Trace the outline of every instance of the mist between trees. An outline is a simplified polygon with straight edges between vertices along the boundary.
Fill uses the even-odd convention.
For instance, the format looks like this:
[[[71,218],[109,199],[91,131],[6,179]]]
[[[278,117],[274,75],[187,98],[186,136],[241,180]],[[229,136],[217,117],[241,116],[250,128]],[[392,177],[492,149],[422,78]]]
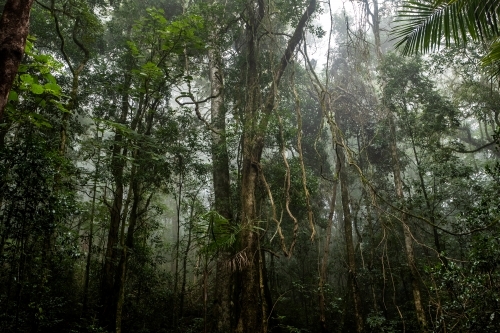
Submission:
[[[310,0],[113,0],[0,0],[4,12],[0,25],[0,139],[0,332],[208,332],[212,333],[359,332],[498,332],[500,325],[500,167],[499,160],[500,96],[498,78],[499,1],[426,1],[369,0],[337,2]]]

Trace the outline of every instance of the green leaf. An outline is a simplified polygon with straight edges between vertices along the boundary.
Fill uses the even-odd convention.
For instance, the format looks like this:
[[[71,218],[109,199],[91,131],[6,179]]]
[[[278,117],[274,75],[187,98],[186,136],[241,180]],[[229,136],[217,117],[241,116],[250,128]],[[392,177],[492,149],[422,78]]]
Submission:
[[[8,97],[8,101],[18,101],[18,96],[17,92],[16,92],[12,90],[11,90]]]
[[[130,41],[127,41],[126,43],[132,53],[133,56],[138,56],[140,52],[137,46],[134,42]]]
[[[20,77],[21,81],[27,84],[30,84],[34,82],[34,78],[31,75],[27,74],[22,74]]]
[[[48,63],[52,58],[48,55],[43,54],[41,55],[35,55],[33,56],[35,60],[40,62],[43,63]]]
[[[43,86],[38,84],[33,83],[30,88],[31,92],[35,94],[43,94],[44,92],[45,91]]]
[[[40,128],[42,127],[51,128],[52,128],[52,126],[47,120],[45,117],[39,114],[33,112],[29,114],[29,118],[34,125]]]
[[[55,78],[52,74],[49,73],[44,75],[44,78],[50,83],[56,84],[57,82]]]
[[[31,54],[32,52],[33,47],[33,43],[32,41],[36,40],[32,37],[34,36],[28,36],[27,41],[26,39],[25,52],[27,54]]]
[[[54,95],[60,95],[61,91],[61,87],[57,84],[53,83],[48,83],[43,86],[46,92],[50,93]]]

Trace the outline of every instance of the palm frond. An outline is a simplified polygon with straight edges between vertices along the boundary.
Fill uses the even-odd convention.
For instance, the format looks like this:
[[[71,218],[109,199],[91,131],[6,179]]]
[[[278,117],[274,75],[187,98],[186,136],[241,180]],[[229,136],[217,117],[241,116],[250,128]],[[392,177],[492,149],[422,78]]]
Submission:
[[[499,36],[490,46],[488,54],[484,57],[481,60],[482,65],[487,68],[491,76],[497,76],[497,78],[500,74],[500,38]]]
[[[406,55],[417,53],[427,53],[440,47],[444,41],[444,46],[449,46],[453,43],[465,45],[469,36],[474,40],[487,40],[499,35],[499,20],[500,0],[411,0],[406,2],[398,14],[396,21],[397,25],[393,31],[393,40],[397,40],[396,48],[402,48],[402,53]]]

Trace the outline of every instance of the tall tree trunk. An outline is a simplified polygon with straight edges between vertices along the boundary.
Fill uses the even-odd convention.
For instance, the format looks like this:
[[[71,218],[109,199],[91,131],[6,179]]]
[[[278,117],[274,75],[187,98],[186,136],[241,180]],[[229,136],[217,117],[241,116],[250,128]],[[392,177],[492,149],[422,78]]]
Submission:
[[[178,191],[175,195],[176,203],[176,215],[173,228],[174,229],[173,238],[174,243],[175,247],[173,255],[174,259],[172,263],[173,267],[174,280],[173,283],[173,302],[172,321],[175,328],[179,318],[178,296],[179,264],[180,242],[180,221],[183,190],[183,183],[184,169],[182,155],[178,155],[178,170],[179,174],[178,185]]]
[[[143,170],[147,168],[144,164],[145,158],[145,148],[140,139],[137,143],[138,147],[133,153],[133,159],[140,165],[133,164],[131,170],[129,191],[123,214],[121,230],[121,256],[116,271],[116,275],[114,285],[113,309],[116,309],[114,315],[115,333],[122,333],[122,316],[125,299],[125,286],[127,274],[127,264],[134,247],[134,235],[139,217],[146,212],[149,206],[152,194],[139,209],[143,198],[142,184],[138,172],[144,172]],[[147,109],[151,112],[146,118],[145,129],[143,135],[150,136],[154,118],[154,112],[157,104],[152,102],[152,106]],[[142,110],[140,106],[147,107],[148,103],[144,101],[144,104],[139,104],[138,111],[131,124],[131,129],[135,130],[140,127]],[[126,236],[124,235],[125,223],[128,211],[128,207],[130,202],[130,195],[132,198],[132,204]]]
[[[217,39],[214,35],[214,47],[209,50],[209,71],[211,86],[211,95],[215,97],[211,101],[212,148],[213,174],[214,198],[214,206],[216,211],[232,224],[231,194],[229,170],[229,160],[227,148],[225,119],[226,115],[224,101],[223,65],[220,53],[217,47]],[[231,300],[232,272],[228,263],[232,254],[230,250],[221,250],[218,255],[216,266],[216,276],[214,316],[216,319],[216,329],[221,332],[228,332],[231,328]]]
[[[185,249],[184,250],[182,261],[182,278],[180,295],[179,304],[179,316],[182,318],[184,310],[184,306],[186,290],[187,278],[187,268],[189,253],[191,249],[193,228],[194,223],[195,211],[196,197],[194,197],[190,207],[189,223],[188,230],[188,237]]]
[[[122,317],[123,307],[125,300],[125,287],[127,267],[127,263],[130,252],[134,246],[134,234],[139,216],[139,205],[142,194],[140,188],[141,188],[138,180],[134,178],[131,188],[133,192],[132,208],[130,214],[129,224],[126,237],[124,241],[122,241],[122,252],[116,272],[116,280],[115,284],[116,298],[115,333],[121,333],[122,329]]]
[[[122,216],[123,198],[124,193],[123,170],[124,167],[123,162],[117,160],[122,158],[121,153],[121,149],[119,145],[122,139],[121,134],[115,134],[115,142],[112,172],[115,184],[115,188],[113,196],[113,202],[110,211],[110,223],[108,231],[101,289],[102,315],[102,322],[103,326],[114,330],[114,314],[116,310],[114,308],[115,303],[114,298],[114,283],[115,269],[118,259],[118,254],[117,246],[119,242],[119,233]]]
[[[87,311],[88,307],[88,294],[90,279],[90,270],[92,254],[93,240],[94,235],[93,228],[95,213],[95,206],[97,194],[97,180],[98,182],[100,163],[101,147],[99,146],[97,153],[97,161],[95,165],[94,181],[93,188],[93,193],[91,207],[90,225],[89,229],[88,242],[88,252],[86,262],[84,277],[84,285],[82,307],[82,316],[86,316]],[[96,139],[98,140],[98,144],[100,144],[99,137],[99,126],[100,125],[96,124]]]
[[[244,119],[241,190],[241,225],[240,242],[241,254],[245,261],[244,265],[238,275],[239,298],[236,331],[238,333],[262,332],[260,305],[259,268],[258,259],[256,255],[259,250],[257,238],[261,235],[255,229],[257,207],[255,194],[258,180],[258,166],[260,161],[262,141],[256,132],[257,115],[259,108],[259,103],[257,99],[259,86],[258,75],[258,47],[257,32],[264,15],[264,4],[259,2],[256,10],[253,1],[249,1],[247,7],[249,18],[246,28],[247,48],[246,60],[247,58],[246,86],[247,92]]]
[[[260,308],[262,300],[260,290],[258,253],[260,250],[258,247],[258,238],[260,235],[255,228],[256,216],[255,212],[256,208],[256,202],[255,194],[259,172],[255,163],[260,160],[260,153],[254,160],[252,152],[247,152],[248,157],[244,155],[242,176],[241,195],[242,214],[241,219],[242,228],[240,244],[245,263],[239,275],[240,280],[240,288],[239,307],[240,311],[236,331],[239,333],[262,332],[261,312]],[[246,144],[250,144],[247,137]],[[243,149],[250,150],[248,147]]]
[[[327,278],[327,271],[332,229],[334,216],[337,197],[338,179],[339,174],[341,166],[340,160],[337,158],[336,168],[334,178],[334,182],[332,188],[332,196],[330,204],[330,208],[328,218],[328,222],[326,230],[325,242],[323,248],[323,254],[320,262],[319,283],[318,285],[319,295],[320,325],[322,333],[329,332],[326,322],[326,303],[324,290],[324,286],[326,282]]]
[[[427,323],[418,281],[418,275],[413,248],[413,241],[411,231],[408,222],[408,216],[402,212],[401,217],[403,228],[406,258],[410,271],[410,276],[416,316],[422,332],[427,332]],[[397,147],[396,128],[394,116],[390,110],[386,110],[389,118],[390,134],[390,144],[392,164],[394,182],[396,191],[397,198],[403,203],[405,199],[402,179],[400,163],[397,151]],[[381,46],[379,22],[379,13],[378,0],[373,0],[373,14],[369,9],[368,0],[365,0],[368,13],[372,18],[372,27],[376,43],[376,54],[380,63],[383,57]]]
[[[354,310],[354,317],[357,333],[361,333],[363,330],[363,317],[361,311],[362,306],[360,292],[357,283],[356,269],[355,254],[355,250],[353,238],[352,222],[349,193],[348,190],[348,177],[343,148],[337,145],[336,149],[337,157],[341,164],[339,175],[341,188],[341,194],[344,222],[344,234],[346,245],[348,272],[348,286],[353,300]]]
[[[410,272],[410,276],[416,316],[422,332],[427,332],[427,322],[421,296],[419,283],[418,281],[419,277],[416,265],[415,257],[413,249],[413,239],[409,225],[409,220],[407,214],[401,213],[401,220],[403,229],[405,248],[405,253]],[[397,152],[396,135],[396,128],[393,114],[389,110],[390,134],[391,134],[390,141],[392,164],[394,180],[396,190],[396,194],[399,200],[403,203],[405,199],[403,189],[403,185],[399,160]]]
[[[8,100],[8,96],[23,56],[27,38],[29,31],[30,11],[34,0],[7,0],[5,4],[0,22],[0,120],[2,119],[4,110]]]
[[[123,136],[118,128],[114,138],[111,165],[111,171],[113,178],[115,187],[113,195],[113,202],[110,208],[110,222],[106,246],[103,271],[101,285],[101,301],[102,305],[101,318],[101,324],[109,329],[114,330],[115,323],[116,303],[114,297],[114,286],[115,268],[118,262],[119,251],[116,249],[119,241],[119,234],[122,215],[124,188],[124,181],[123,176],[125,164],[125,156],[126,152],[122,152]],[[129,108],[128,89],[131,83],[131,76],[127,74],[125,77],[124,90],[122,97],[122,112],[120,122],[125,124],[127,117]]]
[[[310,0],[307,8],[300,19],[275,72],[269,93],[261,101],[258,66],[259,45],[258,40],[258,33],[259,27],[266,13],[266,6],[263,0],[255,1],[248,0],[247,4],[246,43],[246,83],[246,100],[243,121],[244,130],[243,134],[241,186],[240,190],[241,208],[240,222],[242,230],[239,236],[240,255],[245,263],[238,275],[238,281],[234,283],[239,289],[239,303],[234,317],[237,318],[236,333],[258,333],[267,331],[266,319],[263,312],[265,299],[262,286],[263,277],[262,260],[259,256],[259,240],[260,234],[257,228],[257,206],[256,193],[260,179],[261,167],[260,162],[269,118],[275,107],[275,100],[282,76],[303,36],[303,31],[309,19],[316,8],[316,0]]]

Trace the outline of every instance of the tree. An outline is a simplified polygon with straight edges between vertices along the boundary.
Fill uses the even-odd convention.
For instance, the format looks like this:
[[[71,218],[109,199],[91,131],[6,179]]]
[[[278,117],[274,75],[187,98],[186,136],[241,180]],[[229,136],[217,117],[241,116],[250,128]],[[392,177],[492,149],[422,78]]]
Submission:
[[[5,107],[8,101],[9,94],[23,56],[27,38],[29,31],[30,10],[34,0],[7,0],[0,21],[0,120],[2,119]]]
[[[0,228],[1,232],[0,251],[2,266],[6,268],[0,277],[2,281],[1,298],[7,300],[2,306],[2,330],[12,327],[18,330],[36,329],[44,329],[60,318],[61,311],[54,307],[52,301],[66,293],[65,287],[72,287],[69,278],[73,271],[73,259],[64,252],[69,249],[71,252],[75,240],[69,233],[62,237],[52,237],[59,234],[77,214],[76,193],[76,181],[78,174],[72,164],[59,154],[58,133],[53,124],[62,111],[59,109],[62,90],[51,73],[61,65],[53,57],[40,54],[29,41],[27,48],[25,60],[15,81],[11,96],[11,103],[7,104],[8,115],[4,119],[2,131],[5,135],[0,146]],[[29,304],[43,310],[43,317],[29,309]],[[14,269],[19,271],[18,277],[12,274]],[[60,182],[56,181],[57,176],[64,181]],[[23,257],[22,262],[15,259]]]
[[[414,242],[411,229],[409,223],[410,218],[406,212],[404,210],[397,212],[398,220],[402,223],[404,239],[404,249],[409,270],[416,317],[421,331],[426,332],[428,327],[419,280],[418,270],[414,248]],[[395,193],[401,207],[405,206],[406,197],[404,191],[402,161],[398,149],[398,136],[395,116],[388,106],[384,98],[381,99],[381,107],[387,115],[389,128],[389,147],[391,155],[391,165],[394,182]],[[366,6],[367,14],[371,16],[372,20],[372,30],[375,37],[376,45],[376,55],[380,66],[383,63],[385,55],[381,53],[381,39],[380,37],[378,0],[373,0],[373,14],[370,10],[368,4]],[[386,82],[382,80],[382,86],[386,86]]]
[[[261,251],[259,243],[258,220],[258,204],[256,195],[262,178],[261,160],[270,117],[274,110],[281,80],[286,69],[291,60],[297,46],[303,38],[306,25],[316,9],[316,0],[310,0],[295,27],[293,35],[289,39],[286,48],[274,70],[269,91],[261,97],[261,89],[259,65],[260,50],[259,35],[266,15],[270,15],[263,1],[247,1],[246,5],[247,21],[245,29],[246,65],[246,75],[245,82],[246,90],[243,120],[244,129],[242,143],[241,199],[241,208],[240,217],[242,230],[239,241],[241,252],[248,262],[239,274],[240,298],[239,311],[236,332],[240,333],[253,332],[267,332],[267,326],[268,308],[273,304],[266,304],[263,292],[264,284],[262,266]]]

